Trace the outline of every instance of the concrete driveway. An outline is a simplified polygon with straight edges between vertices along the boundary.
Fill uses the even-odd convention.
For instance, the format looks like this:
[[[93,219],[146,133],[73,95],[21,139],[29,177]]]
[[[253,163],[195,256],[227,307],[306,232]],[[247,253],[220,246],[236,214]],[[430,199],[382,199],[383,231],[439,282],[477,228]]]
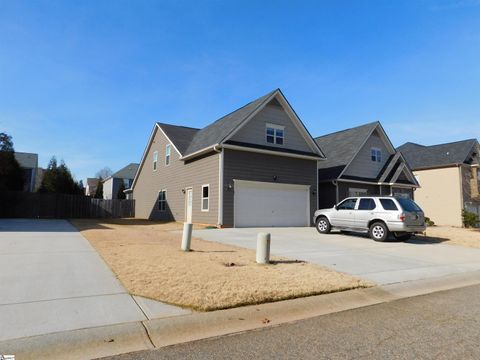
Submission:
[[[437,277],[464,272],[480,270],[480,249],[476,249],[444,244],[432,244],[413,239],[408,242],[394,242],[378,243],[365,236],[353,236],[334,233],[327,235],[320,235],[315,228],[243,228],[241,229],[214,229],[196,230],[193,235],[199,238],[255,249],[256,245],[256,233],[261,232],[270,232],[272,236],[271,250],[272,254],[310,262],[325,266],[370,280],[381,285],[414,280]]]
[[[131,297],[86,239],[68,221],[58,220],[42,220],[0,219],[0,341],[55,332],[129,322],[183,314],[187,312],[179,308],[138,297]]]

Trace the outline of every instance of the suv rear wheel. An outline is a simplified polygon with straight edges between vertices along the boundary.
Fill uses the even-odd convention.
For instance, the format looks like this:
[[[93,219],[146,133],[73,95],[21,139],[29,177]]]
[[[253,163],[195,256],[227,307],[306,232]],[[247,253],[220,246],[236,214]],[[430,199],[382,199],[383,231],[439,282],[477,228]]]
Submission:
[[[387,240],[389,235],[389,231],[386,225],[382,222],[374,222],[370,227],[370,236],[373,240],[381,242],[383,242]]]
[[[316,221],[316,228],[319,233],[326,234],[330,233],[331,227],[331,226],[328,220],[325,216],[320,216]]]

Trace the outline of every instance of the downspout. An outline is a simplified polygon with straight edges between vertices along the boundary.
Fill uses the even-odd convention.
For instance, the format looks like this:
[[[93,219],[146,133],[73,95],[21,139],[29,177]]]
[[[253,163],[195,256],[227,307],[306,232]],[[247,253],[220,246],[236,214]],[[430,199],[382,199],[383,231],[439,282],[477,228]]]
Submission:
[[[218,183],[219,190],[218,201],[218,217],[217,224],[220,229],[223,225],[223,187],[224,173],[223,169],[224,165],[224,152],[222,148],[217,145],[213,146],[214,151],[215,151],[219,153],[219,167],[218,174],[219,178]]]
[[[340,203],[339,202],[339,194],[338,183],[335,179],[334,181],[333,179],[332,184],[335,186],[336,190],[335,189],[336,193],[336,204]]]

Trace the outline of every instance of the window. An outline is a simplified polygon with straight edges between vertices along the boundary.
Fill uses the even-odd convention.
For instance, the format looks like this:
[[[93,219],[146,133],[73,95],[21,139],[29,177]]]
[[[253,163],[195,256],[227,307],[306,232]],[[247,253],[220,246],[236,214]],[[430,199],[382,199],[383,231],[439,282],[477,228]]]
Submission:
[[[397,198],[397,200],[400,204],[404,211],[411,212],[418,212],[422,211],[418,205],[413,201],[409,199],[405,198]]]
[[[277,125],[273,124],[266,124],[266,139],[267,143],[282,145],[284,144],[284,127],[282,126]]]
[[[398,209],[396,205],[393,200],[389,199],[380,199],[380,202],[384,210],[391,211],[398,211]]]
[[[166,210],[166,190],[162,190],[159,192],[158,199],[158,210],[162,212],[165,212]]]
[[[153,154],[153,171],[156,171],[157,169],[158,153],[156,150]]]
[[[356,207],[355,206],[357,199],[347,199],[338,205],[337,208],[339,210],[352,210]]]
[[[364,199],[360,199],[358,210],[372,210],[376,208],[376,205],[374,199],[370,198],[362,198]]]
[[[169,144],[166,145],[165,158],[165,164],[167,167],[170,163],[171,151],[171,145]]]
[[[368,191],[366,190],[368,189],[354,188],[349,188],[349,197],[353,197],[366,195]]]
[[[382,154],[380,149],[376,148],[371,148],[371,160],[375,162],[381,162],[382,160]]]
[[[209,185],[202,185],[202,191],[201,206],[201,210],[204,211],[209,211]]]
[[[127,178],[123,179],[123,184],[125,188],[125,189],[129,189],[130,185],[130,182],[131,180]]]

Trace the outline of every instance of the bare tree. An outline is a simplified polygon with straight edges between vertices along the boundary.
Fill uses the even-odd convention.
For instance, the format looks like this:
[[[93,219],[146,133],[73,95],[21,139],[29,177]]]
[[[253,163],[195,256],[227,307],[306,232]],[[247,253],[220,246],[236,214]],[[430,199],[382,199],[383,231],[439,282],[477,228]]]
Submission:
[[[96,173],[95,177],[100,179],[104,180],[109,177],[113,174],[113,171],[108,167],[104,167]]]

